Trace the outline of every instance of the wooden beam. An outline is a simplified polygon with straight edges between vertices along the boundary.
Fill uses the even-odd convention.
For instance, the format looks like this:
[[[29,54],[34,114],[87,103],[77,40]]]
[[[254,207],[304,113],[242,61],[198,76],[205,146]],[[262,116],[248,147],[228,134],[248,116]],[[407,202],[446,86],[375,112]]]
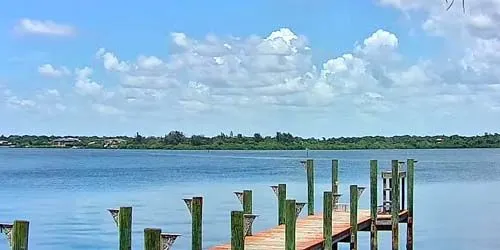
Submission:
[[[413,205],[414,197],[414,166],[415,162],[414,159],[408,159],[407,162],[407,170],[408,178],[407,182],[408,186],[407,191],[408,192],[407,197],[408,210],[407,231],[407,240],[406,249],[409,250],[413,250],[413,215],[414,203]]]
[[[370,163],[370,205],[371,203],[370,210],[371,221],[370,232],[370,250],[378,250],[377,224],[377,213],[378,209],[377,208],[378,204],[377,195],[378,191],[377,187],[378,168],[378,164],[377,160],[371,160]]]
[[[357,240],[358,226],[358,186],[356,185],[351,185],[350,188],[350,224],[351,228],[350,245],[350,250],[357,250],[358,248]]]
[[[308,187],[307,185],[308,195],[308,215],[314,215],[314,163],[312,159],[308,159],[306,162],[307,174],[307,181]]]
[[[391,197],[392,198],[391,202],[392,208],[391,206],[392,224],[392,250],[399,250],[399,215],[400,205],[399,196],[400,198],[399,189],[399,177],[400,179],[399,171],[399,167],[398,160],[392,160],[392,176],[391,180],[392,184]]]
[[[286,200],[285,223],[285,250],[296,250],[296,201],[294,200]]]
[[[119,249],[122,250],[131,250],[132,240],[132,207],[120,207],[118,215],[119,240]]]
[[[250,190],[244,190],[243,193],[243,210],[244,214],[252,214],[253,212],[253,206],[252,191]],[[250,225],[250,227],[246,235],[248,236],[252,235],[252,225]]]
[[[161,229],[155,228],[147,228],[145,229],[144,230],[144,249],[147,250],[161,250]]]
[[[279,184],[278,187],[278,225],[281,225],[285,223],[285,213],[286,193],[286,184]]]
[[[244,212],[240,211],[232,211],[231,214],[231,249],[234,250],[244,250]]]
[[[29,223],[28,221],[20,220],[16,220],[13,224],[12,233],[11,231],[12,237],[12,250],[28,250],[29,227]]]
[[[326,191],[323,196],[323,235],[324,241],[323,250],[332,250],[332,217],[333,199],[332,192]]]
[[[193,197],[192,202],[192,235],[192,250],[202,250],[202,216],[203,202],[203,198],[201,197]]]

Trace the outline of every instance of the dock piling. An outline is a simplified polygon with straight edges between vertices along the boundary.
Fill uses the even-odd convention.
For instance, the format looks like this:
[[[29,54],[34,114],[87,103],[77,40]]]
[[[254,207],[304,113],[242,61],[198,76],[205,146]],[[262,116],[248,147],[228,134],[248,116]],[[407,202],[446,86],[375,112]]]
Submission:
[[[392,184],[391,196],[392,200],[391,202],[392,208],[391,206],[392,226],[392,250],[399,250],[399,216],[400,206],[399,195],[400,197],[399,190],[399,176],[400,178],[399,170],[399,164],[398,160],[392,160],[392,176],[391,180]]]
[[[377,220],[377,214],[378,210],[377,205],[378,204],[377,195],[378,192],[377,185],[378,163],[377,160],[371,160],[370,163],[370,215],[371,219],[370,234],[370,250],[377,250],[378,246],[377,225],[376,226]]]
[[[193,197],[191,206],[192,214],[192,250],[202,250],[202,218],[203,198],[201,197]]]
[[[286,193],[286,184],[279,184],[278,187],[278,225],[281,225],[285,223],[285,213]]]
[[[350,188],[350,223],[351,229],[350,246],[350,250],[357,250],[357,243],[358,221],[358,186],[356,185],[351,185]]]
[[[323,236],[324,240],[323,249],[326,250],[332,250],[332,225],[333,199],[332,192],[326,191],[325,190],[323,197]]]
[[[307,173],[308,201],[308,215],[314,215],[314,163],[312,159],[308,159],[306,162]]]
[[[252,191],[250,190],[245,190],[243,191],[242,200],[243,210],[244,214],[246,214],[251,215],[253,211],[253,205]],[[245,235],[245,236],[249,236],[252,235],[252,224],[255,217],[253,217],[252,221],[249,225],[248,231],[247,229]]]
[[[242,211],[232,211],[231,214],[231,249],[234,250],[244,250],[244,212]]]
[[[413,209],[414,187],[414,168],[415,160],[413,159],[408,159],[407,162],[407,172],[408,176],[407,185],[408,185],[407,192],[408,217],[407,226],[407,240],[406,249],[409,250],[413,250]]]
[[[119,240],[119,249],[122,250],[131,250],[132,234],[132,207],[120,207],[118,215]]]
[[[161,250],[161,229],[155,228],[147,228],[145,229],[144,230],[144,249],[147,250]]]
[[[285,250],[296,250],[296,201],[294,200],[286,200],[285,219]]]
[[[332,162],[332,192],[333,194],[337,194],[338,193],[339,183],[339,162],[337,159],[333,159]]]
[[[13,224],[12,233],[12,250],[28,250],[29,227],[29,223],[28,221],[20,220],[16,220]]]

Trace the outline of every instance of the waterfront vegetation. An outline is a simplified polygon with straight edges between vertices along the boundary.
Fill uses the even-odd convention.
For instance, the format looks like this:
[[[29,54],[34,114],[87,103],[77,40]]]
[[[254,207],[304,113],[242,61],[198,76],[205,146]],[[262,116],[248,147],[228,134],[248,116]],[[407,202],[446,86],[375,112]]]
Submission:
[[[138,133],[134,136],[103,137],[91,136],[43,136],[21,135],[0,136],[0,146],[9,147],[63,147],[141,149],[185,149],[228,150],[302,150],[306,149],[317,150],[377,149],[421,149],[444,148],[500,148],[500,134],[486,134],[475,136],[444,135],[428,136],[412,136],[408,135],[387,137],[381,136],[323,138],[303,138],[284,132],[278,132],[272,136],[263,136],[257,132],[251,136],[230,133],[209,137],[201,135],[185,136],[181,131],[172,131],[164,136],[143,136]]]

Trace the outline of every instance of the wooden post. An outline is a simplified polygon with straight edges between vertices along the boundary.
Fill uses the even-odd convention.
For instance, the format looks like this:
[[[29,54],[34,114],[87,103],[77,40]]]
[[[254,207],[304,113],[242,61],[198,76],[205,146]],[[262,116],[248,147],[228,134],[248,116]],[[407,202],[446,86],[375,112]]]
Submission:
[[[399,176],[400,178],[398,160],[392,160],[392,176],[391,180],[392,184],[392,195],[391,193],[392,198],[391,205],[392,205],[391,209],[392,225],[392,250],[399,250],[399,212],[400,208],[399,195],[400,197],[399,190]]]
[[[325,191],[323,197],[323,233],[324,241],[323,250],[332,250],[332,215],[333,199],[332,192]]]
[[[232,211],[231,214],[231,249],[234,250],[244,250],[244,212],[240,211]]]
[[[202,250],[202,216],[203,198],[201,197],[193,197],[192,204],[192,245],[191,249],[194,250]]]
[[[131,250],[132,234],[132,207],[120,207],[119,214],[118,213],[119,219],[118,217],[119,237],[119,249],[122,250]]]
[[[401,180],[401,186],[400,184],[401,190],[401,209],[400,209],[401,211],[405,210],[405,201],[406,203],[405,196],[405,177],[402,177]]]
[[[296,201],[294,200],[286,200],[285,217],[285,250],[295,250],[296,248]]]
[[[244,190],[243,193],[243,210],[244,214],[252,214],[253,210],[252,205],[252,191],[250,190]],[[251,236],[252,234],[252,225],[250,225],[250,227],[246,236]]]
[[[350,222],[351,230],[350,245],[350,249],[353,250],[357,250],[357,243],[358,221],[357,215],[358,211],[358,186],[356,185],[351,185],[350,188]]]
[[[407,174],[408,178],[407,183],[408,186],[407,191],[408,192],[407,197],[408,212],[407,233],[407,240],[406,249],[409,250],[413,250],[413,211],[414,205],[413,207],[414,189],[414,163],[415,163],[414,159],[408,159],[407,162]]]
[[[333,194],[337,194],[338,192],[338,181],[339,176],[338,167],[338,163],[339,163],[337,159],[333,159],[335,160],[332,160],[332,192]]]
[[[306,163],[307,169],[307,175],[308,193],[308,215],[314,215],[314,164],[312,159],[308,159]]]
[[[373,250],[378,250],[377,228],[376,224],[377,220],[377,206],[378,202],[377,197],[378,190],[377,189],[377,180],[378,168],[378,164],[377,160],[371,160],[370,163],[370,189],[371,211],[370,209],[371,215],[371,219],[370,242],[370,249]]]
[[[21,220],[17,220],[13,222],[12,235],[12,250],[28,250],[29,227],[29,222],[27,221]]]
[[[147,250],[161,250],[161,229],[155,228],[147,228],[145,229],[144,230],[144,249]]]
[[[279,184],[278,187],[278,225],[281,225],[285,223],[285,213],[286,193],[286,184]]]

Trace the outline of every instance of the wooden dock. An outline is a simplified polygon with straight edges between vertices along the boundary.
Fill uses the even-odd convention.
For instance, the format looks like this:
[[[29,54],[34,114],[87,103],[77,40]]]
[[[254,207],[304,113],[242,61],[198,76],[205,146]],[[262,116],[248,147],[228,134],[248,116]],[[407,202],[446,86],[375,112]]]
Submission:
[[[320,214],[299,218],[296,223],[296,249],[305,250],[309,250],[322,249],[324,243],[323,234],[323,216]],[[270,229],[245,237],[244,244],[245,250],[280,250],[285,249],[285,225],[280,225]],[[332,243],[345,242],[350,242],[350,213],[346,211],[333,212],[332,229],[333,229],[332,238]],[[358,231],[369,231],[371,223],[370,210],[358,210]],[[391,221],[391,214],[387,215],[379,215],[377,219],[378,229],[382,230],[388,226],[390,231]],[[229,243],[208,248],[211,250],[230,250],[232,244]],[[400,211],[400,216],[399,221],[405,223],[408,217],[408,210]]]
[[[252,224],[259,215],[253,213],[253,192],[249,189],[233,192],[241,204],[241,209],[226,212],[231,216],[231,242],[207,248],[211,250],[221,250],[225,249],[240,250],[337,250],[341,243],[349,244],[349,250],[358,250],[358,231],[370,231],[370,250],[378,250],[378,231],[392,231],[392,250],[400,250],[399,223],[407,223],[405,250],[413,250],[413,210],[414,170],[415,160],[407,158],[405,170],[403,161],[392,160],[390,169],[379,172],[377,160],[370,160],[370,187],[349,185],[349,193],[344,196],[339,191],[339,160],[333,159],[331,163],[332,188],[323,192],[323,208],[320,214],[315,208],[314,162],[312,158],[300,162],[305,169],[307,180],[307,202],[301,202],[287,196],[286,183],[280,183],[271,187],[276,196],[277,210],[277,226],[260,232],[253,233]],[[206,249],[203,245],[203,197],[195,196],[183,199],[191,216],[191,250],[199,250]],[[132,245],[132,207],[108,208],[118,230],[118,250],[130,250]],[[28,250],[29,221],[17,220],[12,223],[0,223],[0,233],[4,233],[12,250]],[[180,234],[162,232],[161,228],[144,228],[144,250],[171,250],[176,239]],[[365,190],[369,190],[370,209],[359,209],[359,200]],[[378,180],[380,176],[382,180],[382,200],[380,205],[378,197]],[[300,218],[300,212],[307,206],[307,215]],[[350,203],[340,203],[341,196],[347,198]]]

